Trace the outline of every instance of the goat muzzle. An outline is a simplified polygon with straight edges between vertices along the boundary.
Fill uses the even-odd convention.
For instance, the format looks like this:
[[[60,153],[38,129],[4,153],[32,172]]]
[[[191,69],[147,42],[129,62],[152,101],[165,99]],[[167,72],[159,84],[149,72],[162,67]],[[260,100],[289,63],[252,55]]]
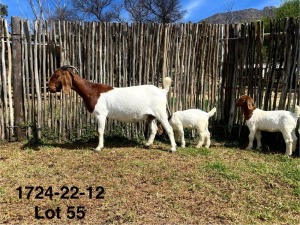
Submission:
[[[48,89],[51,93],[61,92],[59,91],[61,91],[61,87],[56,87],[56,85],[54,84],[49,84]]]
[[[54,86],[49,86],[49,91],[52,93],[56,93],[56,87],[55,86],[53,87]]]

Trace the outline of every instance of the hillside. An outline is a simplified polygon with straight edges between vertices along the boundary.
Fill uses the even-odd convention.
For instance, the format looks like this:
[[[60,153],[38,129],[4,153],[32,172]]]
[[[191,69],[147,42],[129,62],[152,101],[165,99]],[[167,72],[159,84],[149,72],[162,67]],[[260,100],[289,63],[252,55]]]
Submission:
[[[200,21],[201,23],[203,22],[215,24],[237,23],[251,22],[259,20],[264,17],[274,17],[275,7],[266,7],[262,10],[254,9],[248,9],[235,11],[223,13],[219,13]]]

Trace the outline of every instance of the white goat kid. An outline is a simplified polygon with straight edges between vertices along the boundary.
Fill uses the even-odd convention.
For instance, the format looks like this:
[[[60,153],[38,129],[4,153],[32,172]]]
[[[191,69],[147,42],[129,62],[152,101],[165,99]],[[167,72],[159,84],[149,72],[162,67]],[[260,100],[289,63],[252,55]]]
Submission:
[[[208,129],[209,119],[211,117],[215,114],[217,108],[213,108],[211,111],[207,112],[197,109],[190,109],[182,111],[178,111],[173,114],[169,121],[169,122],[172,127],[174,131],[179,132],[181,139],[181,147],[185,149],[184,128],[192,129],[196,129],[199,135],[199,141],[196,147],[200,148],[204,143],[206,148],[209,148],[211,142],[210,141],[210,133]]]
[[[261,148],[261,131],[276,132],[281,132],[285,141],[286,145],[286,152],[285,154],[290,156],[295,149],[296,149],[297,139],[295,132],[295,129],[297,124],[297,120],[300,115],[300,107],[297,105],[295,105],[295,113],[283,110],[270,111],[266,111],[259,109],[255,107],[253,99],[249,96],[243,95],[236,102],[236,107],[241,107],[248,127],[250,132],[249,135],[249,143],[247,149],[253,149],[253,141],[255,137],[257,141],[257,149]]]
[[[106,120],[106,118],[109,118],[124,122],[136,122],[148,119],[146,120],[151,124],[151,135],[146,145],[148,146],[153,143],[157,129],[157,127],[153,121],[155,119],[159,120],[168,134],[171,144],[171,151],[173,152],[177,150],[172,128],[169,123],[166,109],[167,101],[167,96],[172,80],[168,77],[164,78],[163,81],[164,89],[161,89],[152,85],[145,85],[122,88],[116,88],[102,84],[90,82],[82,78],[73,72],[74,67],[70,66],[64,66],[54,72],[49,82],[49,89],[51,93],[59,92],[62,88],[64,93],[68,93],[72,89],[78,93],[82,98],[89,112],[93,114],[98,119],[98,127],[99,143],[96,149],[99,152],[104,146],[104,142],[103,138]]]

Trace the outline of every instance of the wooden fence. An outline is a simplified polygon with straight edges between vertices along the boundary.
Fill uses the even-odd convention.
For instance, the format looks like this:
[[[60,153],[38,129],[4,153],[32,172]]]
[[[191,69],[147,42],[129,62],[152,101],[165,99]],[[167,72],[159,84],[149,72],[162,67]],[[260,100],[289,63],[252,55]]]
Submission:
[[[1,20],[0,29],[1,33],[0,106],[0,140],[12,140],[22,137],[22,133],[27,137],[44,138],[48,140],[76,140],[95,132],[97,124],[85,108],[80,97],[74,91],[70,95],[50,94],[47,89],[47,84],[54,70],[65,64],[78,66],[79,74],[86,79],[119,87],[146,84],[161,86],[162,77],[169,76],[173,79],[173,85],[168,97],[171,111],[192,108],[199,108],[206,111],[216,106],[217,114],[212,121],[212,130],[221,128],[229,134],[239,131],[243,122],[243,118],[235,107],[235,101],[241,94],[248,94],[254,97],[257,107],[265,109],[293,109],[295,103],[299,104],[299,73],[300,69],[299,42],[299,18],[291,18],[284,21],[271,21],[271,34],[264,34],[264,27],[262,22],[246,24],[221,25],[203,24],[139,24],[36,21],[32,25],[29,21],[13,18],[12,26],[20,25],[10,32],[6,20]],[[107,133],[121,134],[130,137],[143,133],[145,123],[125,124],[108,120]],[[12,49],[15,43],[21,43],[20,48]],[[20,65],[20,74],[18,70],[18,61]],[[19,81],[21,87],[17,86]],[[16,85],[14,89],[12,83]]]

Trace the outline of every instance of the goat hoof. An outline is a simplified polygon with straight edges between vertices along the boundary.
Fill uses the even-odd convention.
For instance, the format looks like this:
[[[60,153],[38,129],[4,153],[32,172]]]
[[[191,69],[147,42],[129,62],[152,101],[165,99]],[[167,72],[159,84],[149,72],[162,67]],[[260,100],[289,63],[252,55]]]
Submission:
[[[103,149],[99,147],[98,147],[94,149],[95,152],[99,152]]]
[[[171,148],[169,152],[174,153],[176,152],[176,148]]]
[[[145,143],[144,148],[149,149],[150,149],[150,144],[146,144]]]

